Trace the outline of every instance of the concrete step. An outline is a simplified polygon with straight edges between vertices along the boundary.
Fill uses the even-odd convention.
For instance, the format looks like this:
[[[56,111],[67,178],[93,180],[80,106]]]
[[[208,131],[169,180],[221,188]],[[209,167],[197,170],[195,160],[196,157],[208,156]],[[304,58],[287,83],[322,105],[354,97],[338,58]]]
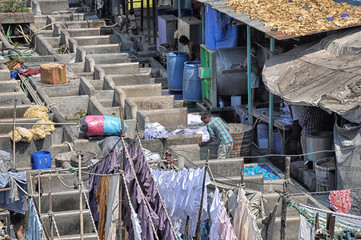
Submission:
[[[67,192],[71,190],[71,189],[66,186],[74,186],[74,190],[78,188],[76,187],[78,182],[77,177],[75,174],[70,174],[66,173],[68,174],[60,174],[56,175],[52,174],[42,174],[41,176],[32,178],[32,184],[28,184],[28,188],[31,193],[34,192],[34,194],[38,193],[37,189],[37,185],[40,179],[41,184],[42,188],[43,194],[51,192],[53,193],[58,192]],[[33,188],[33,190],[31,190],[31,185]],[[60,177],[61,181],[59,179]]]
[[[55,49],[58,49],[60,44],[60,36],[56,37],[44,37],[47,42]]]
[[[105,35],[103,36],[99,36],[95,37],[91,36],[75,37],[74,38],[79,46],[95,45],[99,45],[110,44],[110,37],[109,35]]]
[[[92,80],[88,80],[92,85],[95,89],[96,90],[102,90],[103,88],[104,80],[96,79]]]
[[[120,112],[119,107],[120,106],[117,106],[113,107],[106,107],[107,114],[110,116],[119,117],[120,115],[119,110]]]
[[[100,102],[113,101],[114,97],[114,90],[100,90],[96,92],[95,97],[99,99]]]
[[[277,193],[266,193],[268,194],[263,194],[263,197],[267,200],[267,204],[265,204],[265,212],[267,215],[272,211],[274,207],[277,203],[279,199],[280,195]],[[287,217],[290,216],[297,216],[299,215],[298,211],[294,208],[287,208]],[[302,202],[307,202],[307,196],[305,195],[301,196],[292,197],[293,199],[298,200]],[[277,209],[277,217],[281,217],[281,201]]]
[[[80,233],[80,210],[72,210],[70,211],[54,212],[54,216],[59,232],[60,235],[75,235]],[[84,222],[84,233],[94,233],[91,219],[91,215],[90,210],[86,209],[83,210]],[[45,221],[45,225],[48,230],[50,229],[50,221]],[[41,216],[44,220],[48,218],[48,214],[47,213],[45,214],[41,214]]]
[[[76,37],[87,36],[91,36],[98,37],[100,34],[100,28],[88,28],[84,29],[68,29],[64,31],[67,31],[69,33],[70,37]]]
[[[104,108],[108,108],[113,106],[113,100],[109,100],[105,99],[106,100],[100,100],[99,98],[99,101],[102,105]]]
[[[0,82],[0,93],[7,93],[16,92],[20,92],[22,91],[20,87],[19,86],[19,82],[18,82],[15,80],[10,80],[8,81]]]
[[[75,210],[79,210],[79,190],[69,190],[71,191],[56,192],[52,193],[52,208],[53,212],[68,211]],[[34,198],[40,209],[41,213],[45,213],[44,214],[48,213],[49,209],[49,193],[44,193],[41,197],[41,204],[39,205],[39,201],[38,194],[35,195]],[[83,197],[83,209],[87,208],[86,207],[86,202],[84,196]],[[86,191],[87,196],[88,195],[88,191]]]
[[[94,62],[97,64],[106,64],[119,63],[130,62],[129,55],[130,54],[124,53],[110,53],[106,54],[88,54],[87,57],[93,58]]]
[[[88,54],[96,54],[101,53],[99,54],[110,53],[119,53],[120,51],[120,45],[118,44],[102,44],[98,45],[92,45],[82,46],[82,47],[86,52]]]
[[[231,158],[227,159],[218,159],[210,160],[209,162],[209,166],[212,170],[213,174],[219,176],[224,176],[228,177],[233,176],[238,176],[240,175],[241,163],[240,159],[236,158]],[[187,167],[195,167],[193,164],[197,165],[197,166],[201,167],[205,165],[205,161],[192,161],[193,165],[191,164],[187,161],[185,165]]]
[[[81,238],[80,234],[77,234],[73,235],[69,235],[61,236],[61,239],[64,240],[81,240]],[[98,239],[96,233],[86,233],[88,234],[84,234],[84,240],[94,240]],[[55,238],[56,240],[56,237]]]
[[[286,228],[286,239],[289,240],[296,240],[298,239],[299,225],[300,221],[300,217],[298,216],[290,216],[292,217],[287,217],[286,222],[287,227]],[[270,239],[280,239],[281,217],[277,217],[273,228],[273,238]],[[260,230],[261,229],[263,228],[262,220],[261,219],[257,219],[257,224]]]

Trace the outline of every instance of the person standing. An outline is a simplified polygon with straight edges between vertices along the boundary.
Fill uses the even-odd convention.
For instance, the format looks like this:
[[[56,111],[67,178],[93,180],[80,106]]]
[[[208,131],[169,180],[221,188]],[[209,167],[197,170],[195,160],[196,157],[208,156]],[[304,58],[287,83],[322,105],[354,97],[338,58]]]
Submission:
[[[186,36],[182,35],[181,37],[180,35],[179,42],[184,46],[186,46],[187,44],[189,51],[189,60],[192,61],[199,61],[200,59],[200,48],[199,44],[198,44],[194,42],[189,40]]]
[[[217,139],[219,143],[218,148],[218,159],[222,159],[229,158],[231,152],[233,148],[233,139],[229,131],[227,124],[222,120],[218,117],[211,117],[210,113],[203,113],[201,116],[201,120],[207,125],[207,129],[210,135],[210,140],[206,142],[199,144],[200,146],[204,146],[213,141]]]
[[[323,130],[323,123],[326,119],[326,112],[321,109],[317,107],[311,106],[307,106],[301,115],[299,119],[299,124],[302,128],[301,133],[301,144],[302,152],[303,154],[307,153],[306,142],[306,135],[309,134],[319,132]],[[308,159],[307,161],[307,156],[305,156],[304,159],[305,161],[305,165],[309,163]],[[309,168],[313,168],[311,167],[309,164]]]
[[[252,46],[251,51],[251,91],[252,101],[251,105],[253,109],[254,107],[255,97],[256,91],[260,86],[260,81],[258,76],[259,66],[258,68],[257,57],[257,50],[256,46]],[[246,70],[247,70],[247,57],[241,64],[242,67]]]

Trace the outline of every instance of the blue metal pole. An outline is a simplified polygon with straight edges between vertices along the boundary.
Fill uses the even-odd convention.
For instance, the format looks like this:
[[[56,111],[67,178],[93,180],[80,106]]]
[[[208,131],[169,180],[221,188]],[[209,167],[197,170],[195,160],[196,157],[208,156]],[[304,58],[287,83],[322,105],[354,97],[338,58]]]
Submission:
[[[248,113],[249,125],[251,126],[253,125],[252,112],[252,96],[251,91],[252,93],[251,84],[251,28],[248,24],[247,26],[247,78],[248,102]]]
[[[202,44],[205,44],[205,8],[204,4],[201,4],[201,13],[202,29]]]
[[[273,95],[270,91],[269,94],[269,135],[268,133],[269,139],[269,149],[270,153],[272,153],[274,148],[273,129],[273,125],[274,121],[273,117],[274,99]],[[274,38],[270,38],[270,52],[272,53],[274,52],[275,44],[275,40]]]

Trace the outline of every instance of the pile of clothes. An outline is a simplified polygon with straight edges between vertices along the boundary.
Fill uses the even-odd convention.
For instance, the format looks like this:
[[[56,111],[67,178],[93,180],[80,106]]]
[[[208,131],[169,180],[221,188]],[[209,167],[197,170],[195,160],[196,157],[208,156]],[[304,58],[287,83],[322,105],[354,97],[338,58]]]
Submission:
[[[145,139],[166,138],[170,136],[180,135],[184,135],[201,134],[202,136],[202,142],[207,142],[210,138],[209,133],[206,126],[201,127],[197,129],[191,129],[187,128],[183,129],[177,129],[171,132],[168,132],[164,126],[163,126],[157,122],[153,123],[151,123],[147,124],[144,133],[144,137]]]

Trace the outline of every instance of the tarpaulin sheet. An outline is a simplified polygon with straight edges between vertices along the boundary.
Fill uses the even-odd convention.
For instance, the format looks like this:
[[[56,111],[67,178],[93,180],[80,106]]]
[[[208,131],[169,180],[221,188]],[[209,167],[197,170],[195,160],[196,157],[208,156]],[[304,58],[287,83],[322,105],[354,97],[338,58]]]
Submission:
[[[226,48],[233,47],[237,46],[238,38],[238,26],[233,25],[236,21],[236,20],[223,13],[220,12],[214,9],[207,3],[205,10],[205,44],[209,49],[214,50],[218,48]]]
[[[263,70],[263,80],[267,88],[273,93],[280,96],[284,99],[291,102],[311,104],[339,114],[346,119],[352,122],[361,123],[361,59],[361,28],[351,29],[333,34],[326,37],[316,44],[312,44],[302,45],[286,53],[274,56],[266,61]]]
[[[336,163],[337,189],[351,189],[351,197],[353,201],[351,207],[350,214],[361,215],[361,194],[360,190],[352,190],[352,188],[359,188],[361,185],[360,170],[361,172],[361,125],[355,124],[346,124],[342,126],[338,125],[336,121],[334,128],[334,139],[336,158]]]

